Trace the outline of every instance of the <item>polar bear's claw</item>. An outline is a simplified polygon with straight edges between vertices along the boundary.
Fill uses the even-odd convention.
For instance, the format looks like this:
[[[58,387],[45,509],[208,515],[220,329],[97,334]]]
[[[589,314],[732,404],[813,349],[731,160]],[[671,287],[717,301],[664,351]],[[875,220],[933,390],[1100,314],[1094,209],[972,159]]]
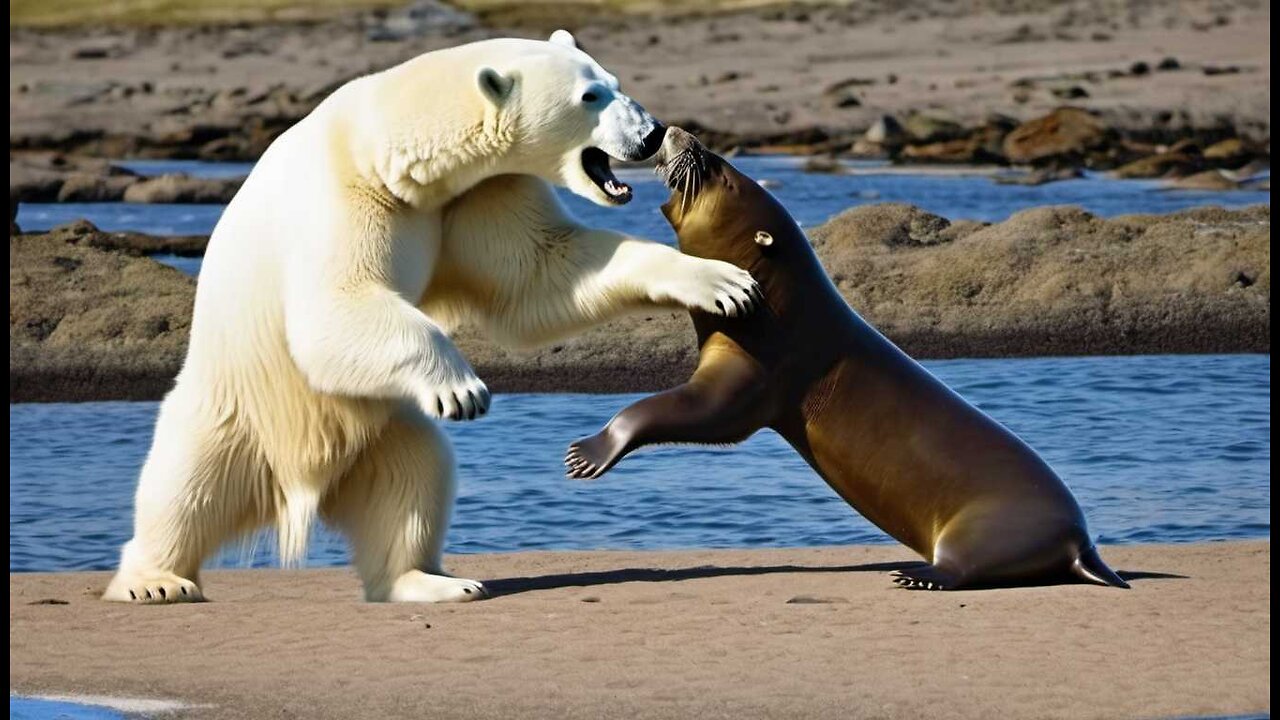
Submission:
[[[391,602],[468,602],[488,597],[488,592],[480,582],[473,580],[426,573],[415,569],[402,575],[396,581],[386,599]]]
[[[143,604],[166,604],[205,601],[202,592],[196,583],[171,573],[158,572],[149,574],[126,576],[119,574],[114,578],[103,595],[103,600]]]
[[[762,294],[756,282],[747,271],[725,262],[715,260],[699,259],[695,273],[690,276],[675,282],[660,294],[669,296],[682,306],[690,310],[701,311],[729,317],[746,316],[762,303]]]
[[[427,392],[427,397],[420,401],[422,409],[431,417],[454,420],[472,420],[487,413],[491,400],[491,394],[483,382],[471,374],[469,379],[457,384],[449,385]]]

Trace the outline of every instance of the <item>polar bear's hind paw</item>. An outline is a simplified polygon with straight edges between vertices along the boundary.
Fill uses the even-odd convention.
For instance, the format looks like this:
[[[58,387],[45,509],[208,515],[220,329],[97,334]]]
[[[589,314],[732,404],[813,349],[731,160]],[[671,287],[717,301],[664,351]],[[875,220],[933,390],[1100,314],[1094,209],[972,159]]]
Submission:
[[[117,574],[104,593],[103,599],[109,601],[143,604],[164,604],[205,601],[202,592],[196,583],[171,573],[161,572],[133,575]]]
[[[396,580],[386,600],[392,602],[467,602],[485,598],[489,595],[483,585],[478,581],[433,574],[415,570],[405,573]]]

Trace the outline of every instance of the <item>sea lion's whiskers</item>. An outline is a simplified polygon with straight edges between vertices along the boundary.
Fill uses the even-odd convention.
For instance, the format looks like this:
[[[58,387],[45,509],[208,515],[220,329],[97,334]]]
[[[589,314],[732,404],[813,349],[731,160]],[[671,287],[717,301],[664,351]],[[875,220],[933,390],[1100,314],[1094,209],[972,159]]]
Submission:
[[[690,184],[690,176],[686,173],[683,178],[681,189],[681,216],[685,214],[687,205],[689,184]]]

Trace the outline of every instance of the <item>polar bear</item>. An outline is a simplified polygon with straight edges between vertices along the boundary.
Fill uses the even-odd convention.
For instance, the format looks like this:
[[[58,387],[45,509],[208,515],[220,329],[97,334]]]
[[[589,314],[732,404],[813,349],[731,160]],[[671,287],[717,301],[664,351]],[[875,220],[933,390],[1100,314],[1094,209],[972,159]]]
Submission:
[[[643,306],[681,307],[728,314],[748,311],[759,298],[751,276],[728,264],[686,256],[661,244],[579,225],[557,202],[552,183],[607,206],[627,202],[632,190],[612,174],[608,159],[638,160],[658,150],[664,129],[562,30],[547,41],[493,39],[433,52],[343,86],[268,148],[213,230],[198,283],[188,354],[174,387],[163,401],[137,491],[134,534],[103,597],[113,601],[176,602],[204,599],[198,577],[202,561],[229,540],[274,524],[285,563],[301,561],[313,520],[320,515],[347,535],[369,601],[469,601],[484,596],[480,582],[448,576],[442,568],[442,547],[454,498],[455,460],[435,419],[470,419],[487,411],[489,392],[447,335],[452,324],[471,317],[508,345],[537,345]]]

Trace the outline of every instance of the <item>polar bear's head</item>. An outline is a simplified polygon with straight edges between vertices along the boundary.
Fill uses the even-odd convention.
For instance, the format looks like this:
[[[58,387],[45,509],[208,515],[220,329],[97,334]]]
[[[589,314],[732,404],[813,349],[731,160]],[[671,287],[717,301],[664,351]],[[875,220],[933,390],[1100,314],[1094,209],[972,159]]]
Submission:
[[[657,153],[666,129],[639,104],[620,91],[619,80],[578,47],[571,34],[558,29],[547,42],[529,43],[530,50],[499,65],[486,65],[478,69],[475,82],[480,93],[513,132],[515,139],[504,164],[514,171],[537,175],[602,205],[621,205],[632,199],[631,187],[617,179],[610,167],[610,160],[641,161]]]

